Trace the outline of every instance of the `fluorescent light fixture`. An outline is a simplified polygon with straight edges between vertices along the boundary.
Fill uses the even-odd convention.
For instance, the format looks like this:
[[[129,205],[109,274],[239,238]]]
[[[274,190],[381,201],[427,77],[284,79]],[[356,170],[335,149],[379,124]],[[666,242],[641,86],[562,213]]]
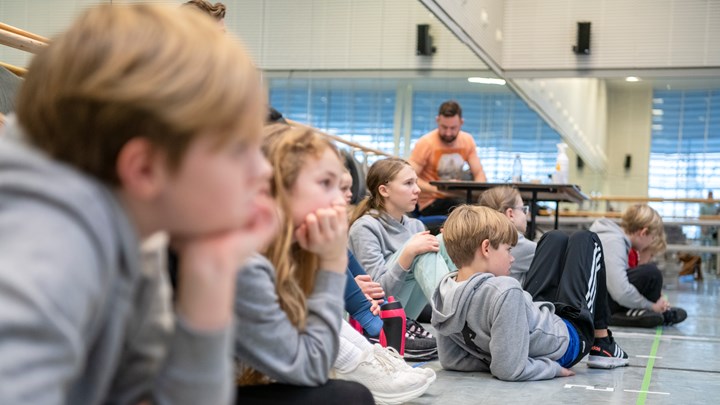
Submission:
[[[662,116],[664,115],[664,111],[661,109],[652,109],[652,115],[657,116]]]
[[[505,85],[506,81],[502,79],[494,78],[473,77],[469,77],[468,82],[481,84],[500,85]]]
[[[626,82],[637,82],[641,81],[641,79],[637,77],[631,76],[627,77],[625,79]]]

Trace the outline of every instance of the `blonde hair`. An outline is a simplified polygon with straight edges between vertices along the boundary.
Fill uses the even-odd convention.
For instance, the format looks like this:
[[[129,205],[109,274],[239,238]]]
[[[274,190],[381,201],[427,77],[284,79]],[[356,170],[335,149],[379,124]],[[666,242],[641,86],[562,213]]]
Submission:
[[[301,170],[309,159],[319,159],[326,150],[331,150],[340,158],[338,151],[328,138],[309,128],[299,127],[291,127],[285,124],[275,124],[265,127],[263,132],[264,138],[263,149],[273,168],[273,178],[271,184],[271,191],[282,213],[280,229],[278,235],[264,254],[275,268],[275,286],[280,306],[287,315],[289,320],[301,331],[305,328],[307,313],[306,298],[313,290],[319,263],[318,257],[313,253],[303,250],[298,244],[293,242],[294,230],[291,203],[289,194],[295,183]],[[254,385],[268,383],[269,379],[258,371],[246,367],[240,374],[238,381],[241,385]]]
[[[69,164],[111,185],[119,185],[115,160],[125,144],[133,138],[144,137],[167,155],[169,169],[177,169],[189,144],[201,135],[217,138],[217,148],[236,138],[244,142],[256,141],[259,137],[266,103],[258,73],[242,46],[230,36],[220,32],[212,20],[189,8],[142,4],[108,5],[91,8],[75,21],[69,30],[57,37],[34,58],[18,95],[17,116],[32,142],[54,158]]]
[[[226,10],[226,6],[222,3],[218,2],[213,4],[208,1],[204,0],[190,0],[183,4],[183,6],[193,6],[198,9],[202,11],[216,20],[221,20],[225,18]]]
[[[483,192],[480,197],[479,202],[480,205],[488,207],[504,214],[508,208],[515,208],[516,202],[518,198],[521,198],[520,194],[517,189],[507,186],[497,186],[489,189]]]
[[[627,208],[622,214],[621,225],[627,234],[632,234],[645,228],[647,228],[650,235],[655,235],[659,237],[664,237],[664,232],[663,221],[660,215],[652,208],[646,204],[634,204]]]
[[[369,169],[367,174],[366,181],[367,188],[369,195],[359,202],[350,221],[351,224],[371,210],[385,211],[385,203],[384,199],[379,192],[379,187],[388,183],[393,180],[404,167],[413,167],[406,161],[399,158],[386,158],[375,162]]]
[[[468,265],[473,261],[476,250],[480,247],[484,240],[488,240],[491,246],[496,249],[503,243],[515,246],[518,239],[518,233],[515,227],[507,217],[495,210],[483,206],[461,205],[451,212],[444,225],[443,232],[443,238],[448,255],[457,267]]]

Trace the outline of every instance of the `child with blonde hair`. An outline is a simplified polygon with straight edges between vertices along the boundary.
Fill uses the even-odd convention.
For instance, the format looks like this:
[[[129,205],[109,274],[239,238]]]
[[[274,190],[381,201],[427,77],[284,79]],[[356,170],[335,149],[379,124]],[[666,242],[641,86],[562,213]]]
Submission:
[[[351,220],[349,247],[360,263],[374,281],[380,284],[388,296],[395,296],[402,303],[409,318],[416,319],[428,302],[437,284],[448,271],[445,261],[436,254],[439,250],[439,243],[436,237],[430,234],[419,220],[409,217],[405,214],[414,210],[420,190],[417,184],[417,176],[410,163],[398,158],[388,158],[375,162],[370,168],[367,175],[367,188],[370,195],[358,204]]]
[[[514,259],[510,271],[510,276],[515,278],[519,281],[521,285],[524,285],[526,275],[534,256],[537,243],[524,237],[524,233],[527,228],[527,216],[529,207],[525,205],[518,190],[508,186],[499,186],[487,190],[482,193],[479,200],[479,204],[495,210],[506,216],[514,225],[518,233],[518,240],[511,253]]]
[[[0,139],[0,331],[0,381],[0,403],[77,404],[124,403],[230,404],[234,393],[231,358],[233,305],[237,271],[251,254],[265,245],[278,229],[271,202],[267,196],[270,168],[258,145],[265,99],[258,73],[244,49],[231,36],[222,34],[212,20],[183,8],[143,4],[125,5],[106,4],[89,9],[34,57],[17,98],[16,116],[9,117],[4,135]],[[160,231],[167,232],[183,256],[174,311],[163,266],[144,267],[140,252],[141,241]]]
[[[654,327],[663,324],[669,325],[681,322],[686,318],[687,314],[682,308],[672,307],[662,295],[663,278],[662,273],[654,263],[646,263],[638,266],[629,271],[628,254],[631,247],[640,253],[657,243],[658,239],[664,240],[664,230],[662,218],[655,210],[646,204],[633,204],[623,212],[620,226],[610,219],[602,218],[595,221],[589,229],[600,237],[605,253],[605,265],[607,269],[607,282],[611,315],[611,324],[621,326]]]
[[[575,374],[568,369],[590,352],[588,365],[592,367],[609,368],[628,365],[628,356],[617,346],[602,320],[607,318],[602,248],[596,235],[590,232],[578,232],[569,237],[558,231],[547,232],[540,240],[536,254],[527,276],[526,292],[517,280],[508,276],[513,259],[511,249],[517,240],[517,229],[503,214],[486,207],[464,205],[455,209],[446,220],[443,233],[448,254],[459,269],[443,278],[434,295],[432,323],[437,332],[440,362],[445,369],[463,371],[488,371],[501,380],[514,381],[547,379]]]
[[[337,150],[327,138],[308,128],[294,128],[280,123],[265,128],[264,150],[273,167],[272,194],[278,202],[281,221],[280,233],[263,256],[254,257],[237,277],[238,293],[235,310],[238,325],[253,324],[252,328],[238,333],[235,353],[240,369],[238,396],[244,398],[272,398],[276,402],[310,403],[338,397],[349,403],[366,403],[374,401],[352,382],[329,380],[332,368],[337,378],[359,382],[369,388],[376,401],[383,403],[397,403],[421,396],[431,382],[425,374],[398,368],[399,364],[386,364],[384,368],[379,361],[391,362],[395,359],[386,359],[361,335],[342,320],[345,305],[343,293],[348,282],[355,283],[347,274],[347,219],[345,202],[339,187],[343,169]],[[271,382],[276,383],[268,387],[260,386]]]

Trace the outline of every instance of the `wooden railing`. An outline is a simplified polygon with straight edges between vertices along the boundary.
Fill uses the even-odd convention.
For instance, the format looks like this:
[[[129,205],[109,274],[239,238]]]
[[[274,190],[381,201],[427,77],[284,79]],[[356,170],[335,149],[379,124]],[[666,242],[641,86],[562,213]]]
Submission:
[[[0,44],[8,46],[32,53],[37,53],[49,43],[48,39],[39,35],[26,31],[4,23],[0,23]],[[4,67],[16,75],[23,76],[27,73],[27,69],[6,63],[0,61],[0,66]]]

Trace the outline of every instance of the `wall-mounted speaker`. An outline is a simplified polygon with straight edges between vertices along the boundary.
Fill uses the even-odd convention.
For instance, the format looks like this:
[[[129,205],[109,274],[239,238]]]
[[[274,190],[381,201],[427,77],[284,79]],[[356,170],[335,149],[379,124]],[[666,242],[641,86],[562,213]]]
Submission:
[[[584,168],[584,163],[583,159],[579,156],[576,156],[576,166],[579,171],[582,171]]]
[[[630,154],[626,154],[625,157],[624,164],[624,168],[626,171],[631,169],[632,162],[631,161],[632,159]]]
[[[417,27],[416,55],[428,56],[432,56],[436,52],[436,48],[432,44],[433,40],[429,33],[430,25],[428,24],[418,24]]]
[[[585,55],[590,54],[591,23],[592,22],[577,22],[577,38],[576,45],[574,45],[572,49],[576,54]]]

